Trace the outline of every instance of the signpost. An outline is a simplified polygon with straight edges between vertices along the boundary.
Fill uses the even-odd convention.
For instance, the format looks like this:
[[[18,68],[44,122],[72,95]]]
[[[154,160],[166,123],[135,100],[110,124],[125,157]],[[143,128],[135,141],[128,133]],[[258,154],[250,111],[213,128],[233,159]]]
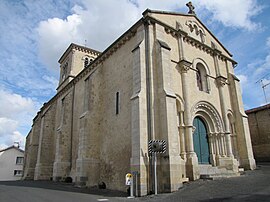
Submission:
[[[157,195],[157,183],[158,185],[157,180],[157,153],[165,153],[166,151],[166,141],[164,140],[150,140],[148,146],[149,152],[154,158],[154,179],[155,191],[155,195]]]

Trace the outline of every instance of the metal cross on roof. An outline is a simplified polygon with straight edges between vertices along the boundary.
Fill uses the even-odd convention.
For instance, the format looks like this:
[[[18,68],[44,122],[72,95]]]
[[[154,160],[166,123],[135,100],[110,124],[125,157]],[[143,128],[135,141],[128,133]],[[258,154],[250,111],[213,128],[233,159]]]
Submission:
[[[195,8],[192,4],[192,2],[188,2],[186,5],[189,9],[188,15],[189,14],[195,14],[194,8],[195,10]]]

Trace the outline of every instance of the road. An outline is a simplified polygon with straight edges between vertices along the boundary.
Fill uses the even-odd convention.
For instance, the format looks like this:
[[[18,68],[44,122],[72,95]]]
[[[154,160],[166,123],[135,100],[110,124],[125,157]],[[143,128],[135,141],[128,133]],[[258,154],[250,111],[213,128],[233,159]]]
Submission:
[[[212,180],[200,180],[184,184],[183,188],[176,192],[168,194],[158,194],[157,196],[153,195],[131,199],[127,198],[126,193],[108,190],[101,190],[92,188],[90,189],[76,188],[69,184],[52,182],[36,181],[26,181],[4,182],[0,182],[0,202],[67,202],[116,201],[160,201],[171,201],[184,202],[199,201],[203,202],[238,201],[270,201],[270,163],[266,163],[258,165],[256,170],[252,171],[247,171],[239,177],[235,177],[210,181]]]

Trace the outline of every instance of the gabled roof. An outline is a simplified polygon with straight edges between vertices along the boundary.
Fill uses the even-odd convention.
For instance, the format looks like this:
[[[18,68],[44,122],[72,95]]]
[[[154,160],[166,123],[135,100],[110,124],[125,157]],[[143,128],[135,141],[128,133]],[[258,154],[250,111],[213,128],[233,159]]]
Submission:
[[[149,16],[148,13],[157,14],[174,15],[179,16],[192,17],[196,19],[203,27],[216,41],[226,52],[228,55],[232,57],[233,56],[223,45],[215,36],[201,21],[196,15],[192,14],[186,14],[178,12],[163,11],[147,9],[143,12],[143,15],[144,17]]]
[[[9,147],[4,149],[0,150],[0,152],[6,151],[11,149],[15,149],[23,153],[24,153],[24,150],[21,149],[13,145]]]

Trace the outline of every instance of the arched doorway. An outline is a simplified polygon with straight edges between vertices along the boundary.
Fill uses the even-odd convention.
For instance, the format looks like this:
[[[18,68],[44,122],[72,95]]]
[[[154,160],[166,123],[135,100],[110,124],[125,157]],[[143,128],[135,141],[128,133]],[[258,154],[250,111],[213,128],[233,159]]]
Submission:
[[[208,139],[206,126],[204,122],[201,118],[197,117],[196,116],[193,122],[193,127],[194,125],[195,129],[193,136],[194,146],[194,151],[196,152],[198,159],[199,164],[209,164],[210,162],[210,157]]]

